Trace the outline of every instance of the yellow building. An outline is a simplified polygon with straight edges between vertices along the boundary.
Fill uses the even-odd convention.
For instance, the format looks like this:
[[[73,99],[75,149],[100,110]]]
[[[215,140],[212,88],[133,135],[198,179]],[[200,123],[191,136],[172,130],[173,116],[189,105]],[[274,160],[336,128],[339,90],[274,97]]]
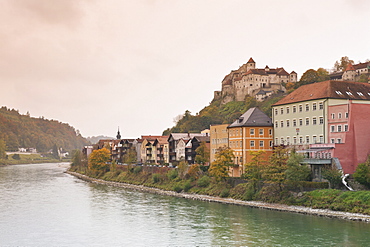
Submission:
[[[273,146],[273,127],[272,120],[267,115],[257,108],[250,108],[250,109],[237,119],[235,122],[228,126],[228,131],[229,147],[233,150],[235,158],[234,160],[235,166],[230,169],[230,176],[239,177],[243,174],[243,165],[251,161],[252,157],[250,152],[255,151],[264,151],[266,159],[272,154]]]
[[[210,162],[213,162],[215,159],[215,155],[218,149],[224,147],[228,147],[228,131],[227,126],[228,128],[229,124],[224,124],[220,125],[211,125],[210,128]]]

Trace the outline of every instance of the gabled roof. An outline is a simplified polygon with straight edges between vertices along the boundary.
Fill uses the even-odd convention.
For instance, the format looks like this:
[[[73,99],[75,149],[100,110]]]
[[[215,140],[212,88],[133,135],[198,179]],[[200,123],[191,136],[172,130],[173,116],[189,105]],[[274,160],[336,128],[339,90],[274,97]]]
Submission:
[[[257,126],[264,127],[273,126],[271,118],[269,117],[258,108],[257,107],[253,107],[248,110],[242,115],[234,122],[230,125],[229,124],[228,128],[237,127],[250,127]]]
[[[252,57],[248,60],[248,63],[255,63],[255,62]]]
[[[364,62],[366,63],[361,63],[353,65],[353,66],[356,70],[359,69],[368,68],[366,67],[370,66],[370,62]]]
[[[345,99],[366,100],[370,100],[370,83],[365,83],[346,81],[342,81],[330,80],[328,81],[321,82],[305,85],[300,87],[273,105],[274,106],[306,101],[318,99],[332,98],[335,99]]]
[[[196,136],[205,136],[208,134],[202,133],[171,133],[169,137],[168,138],[169,141],[171,138],[176,141],[182,139],[185,141],[189,140],[195,137]]]
[[[345,71],[355,71],[355,68],[354,67],[350,62],[347,66]]]

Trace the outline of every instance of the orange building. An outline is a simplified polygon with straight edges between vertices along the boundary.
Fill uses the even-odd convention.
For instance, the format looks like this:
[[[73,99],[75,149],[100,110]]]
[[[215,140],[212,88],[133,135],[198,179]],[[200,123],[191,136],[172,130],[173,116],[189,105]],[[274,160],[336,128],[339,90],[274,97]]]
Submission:
[[[215,160],[215,155],[217,152],[219,148],[228,147],[228,128],[229,124],[223,124],[219,125],[211,125],[210,128],[210,162],[214,162]]]
[[[264,151],[266,159],[272,154],[273,146],[273,127],[272,120],[267,115],[257,108],[255,107],[250,109],[238,118],[235,122],[228,126],[228,131],[229,147],[233,150],[235,158],[235,165],[230,170],[230,176],[235,177],[240,177],[243,173],[243,165],[251,161],[252,157],[250,152],[255,151]]]

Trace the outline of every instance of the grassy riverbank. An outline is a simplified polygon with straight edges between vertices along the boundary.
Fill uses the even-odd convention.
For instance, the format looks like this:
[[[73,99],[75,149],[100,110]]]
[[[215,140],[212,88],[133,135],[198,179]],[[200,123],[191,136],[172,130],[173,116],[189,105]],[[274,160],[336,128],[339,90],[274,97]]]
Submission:
[[[328,186],[324,183],[312,183],[308,182],[300,183],[279,185],[279,189],[276,185],[256,183],[251,181],[230,179],[220,180],[204,175],[197,177],[198,176],[180,175],[178,169],[162,168],[164,169],[151,168],[152,171],[139,166],[122,169],[115,169],[109,172],[96,174],[92,173],[87,169],[72,167],[71,171],[107,181],[132,184],[145,186],[151,188],[156,188],[167,191],[181,192],[185,192],[190,194],[205,195],[224,198],[230,198],[245,201],[260,201],[270,203],[277,203],[287,205],[309,207],[315,209],[326,209],[354,213],[358,213],[370,215],[370,191],[346,191],[331,189],[319,189]],[[312,191],[303,192],[303,188],[309,186]]]
[[[13,155],[9,155],[7,159],[0,159],[0,166],[11,165],[24,164],[28,164],[47,163],[68,162],[71,160],[69,159],[65,159],[61,160],[50,157],[44,157],[39,154],[19,154],[13,157],[14,153]]]

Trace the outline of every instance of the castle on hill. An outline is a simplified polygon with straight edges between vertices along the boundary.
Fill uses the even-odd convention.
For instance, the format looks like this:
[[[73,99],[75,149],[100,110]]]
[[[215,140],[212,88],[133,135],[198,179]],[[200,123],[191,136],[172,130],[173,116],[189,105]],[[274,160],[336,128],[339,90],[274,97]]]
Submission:
[[[254,97],[258,100],[261,101],[276,92],[286,92],[286,90],[282,83],[297,82],[297,73],[293,71],[290,73],[286,72],[284,68],[278,68],[272,69],[267,66],[263,69],[258,69],[254,60],[251,57],[248,62],[240,67],[238,70],[233,70],[227,75],[225,77],[222,82],[222,91],[214,91],[214,100],[222,99],[222,105],[232,101],[243,101],[247,95]]]

